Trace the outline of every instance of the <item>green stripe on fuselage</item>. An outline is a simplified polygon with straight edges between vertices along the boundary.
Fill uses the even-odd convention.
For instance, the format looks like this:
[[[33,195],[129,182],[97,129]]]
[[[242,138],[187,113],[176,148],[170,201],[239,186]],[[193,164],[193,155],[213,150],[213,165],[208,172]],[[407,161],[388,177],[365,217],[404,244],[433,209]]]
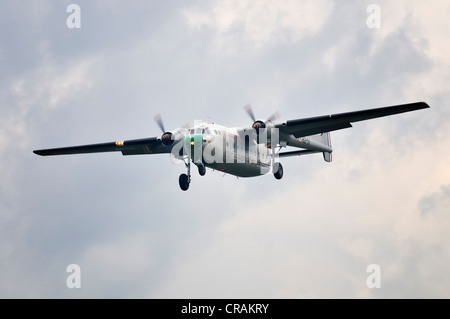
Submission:
[[[185,139],[185,148],[188,152],[189,155],[194,163],[201,163],[202,161],[203,155],[202,157],[203,151],[202,145],[203,143],[203,139],[202,135],[194,135],[190,136],[186,136]]]

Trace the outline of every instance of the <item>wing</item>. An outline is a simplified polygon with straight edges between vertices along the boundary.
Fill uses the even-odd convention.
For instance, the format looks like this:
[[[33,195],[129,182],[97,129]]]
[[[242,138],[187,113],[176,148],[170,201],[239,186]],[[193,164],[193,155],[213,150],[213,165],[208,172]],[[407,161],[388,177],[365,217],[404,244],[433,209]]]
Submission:
[[[171,148],[164,145],[159,138],[153,137],[149,138],[130,140],[113,142],[94,144],[75,146],[58,148],[35,150],[33,152],[38,155],[44,156],[57,155],[82,154],[87,153],[112,152],[120,151],[124,155],[154,154],[166,153],[170,153]]]
[[[418,103],[413,103],[386,107],[343,113],[329,115],[295,120],[291,120],[275,125],[281,131],[288,134],[291,134],[298,138],[352,127],[351,123],[361,121],[392,115],[429,108],[429,105],[424,102],[416,102]]]

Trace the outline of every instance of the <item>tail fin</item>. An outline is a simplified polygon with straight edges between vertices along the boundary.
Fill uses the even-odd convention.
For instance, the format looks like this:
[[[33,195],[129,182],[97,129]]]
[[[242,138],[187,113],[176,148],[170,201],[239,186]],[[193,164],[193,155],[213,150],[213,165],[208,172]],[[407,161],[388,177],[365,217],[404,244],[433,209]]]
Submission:
[[[325,144],[331,148],[332,147],[331,142],[331,137],[329,132],[325,133],[323,133],[322,136],[324,144]],[[332,162],[332,152],[323,152],[323,157],[326,162]]]

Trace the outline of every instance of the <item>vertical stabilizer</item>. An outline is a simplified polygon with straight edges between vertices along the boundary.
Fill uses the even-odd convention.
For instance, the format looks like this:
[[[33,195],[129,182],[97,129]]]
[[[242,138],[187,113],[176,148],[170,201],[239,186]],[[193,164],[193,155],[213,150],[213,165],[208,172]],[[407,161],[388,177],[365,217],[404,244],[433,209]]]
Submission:
[[[323,133],[322,136],[324,144],[325,144],[331,148],[332,148],[331,141],[330,133],[328,131],[327,133]],[[323,152],[323,157],[326,162],[332,162],[332,152]]]

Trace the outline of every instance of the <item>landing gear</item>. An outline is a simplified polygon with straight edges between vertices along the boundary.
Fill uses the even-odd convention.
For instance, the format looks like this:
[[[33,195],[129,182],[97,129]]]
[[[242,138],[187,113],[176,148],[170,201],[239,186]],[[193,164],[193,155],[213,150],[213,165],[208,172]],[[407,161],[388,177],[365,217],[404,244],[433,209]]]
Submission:
[[[200,164],[196,166],[198,166],[198,172],[200,176],[204,176],[206,173],[206,168],[204,164]]]
[[[189,189],[189,185],[190,183],[188,175],[184,174],[181,174],[179,177],[179,183],[180,187],[183,191],[187,191]]]
[[[283,176],[283,168],[280,162],[275,162],[275,147],[272,147],[272,161],[273,165],[272,169],[274,176],[277,180],[280,180]],[[281,145],[280,148],[281,150]]]
[[[187,174],[181,174],[179,177],[179,184],[180,188],[184,191],[187,191],[189,188],[190,183],[191,179],[190,168],[191,161],[190,163],[190,158],[191,157],[187,156],[187,161],[185,157],[184,159],[185,165],[187,169]]]
[[[275,173],[274,172],[274,177],[279,180],[283,177],[283,168],[281,164],[282,163],[274,163],[273,170]]]

